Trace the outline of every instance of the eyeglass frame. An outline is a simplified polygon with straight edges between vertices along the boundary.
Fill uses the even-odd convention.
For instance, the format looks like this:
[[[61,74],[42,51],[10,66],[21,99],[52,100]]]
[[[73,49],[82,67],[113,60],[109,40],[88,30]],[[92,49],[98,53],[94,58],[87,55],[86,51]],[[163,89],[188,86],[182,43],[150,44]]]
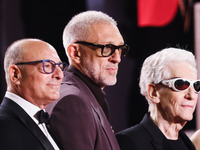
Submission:
[[[55,70],[57,64],[58,66],[63,72],[64,68],[68,65],[64,62],[57,63],[52,60],[46,59],[42,60],[33,61],[23,62],[19,62],[14,64],[17,65],[24,65],[28,64],[41,63],[42,61],[43,67],[42,66],[44,73],[48,74],[52,74]],[[54,67],[51,72],[47,72],[45,69],[45,65],[44,67],[45,62],[49,61],[47,62],[53,62],[55,64]],[[63,64],[63,68],[60,67],[61,64]]]
[[[92,43],[83,41],[78,41],[74,43],[79,44],[80,44],[92,46],[96,47],[101,48],[101,56],[104,57],[108,57],[112,55],[115,51],[116,49],[120,50],[121,47],[124,46],[128,49],[127,50],[123,55],[125,57],[129,50],[129,46],[126,44],[121,45],[117,46],[112,44],[108,44],[104,45]],[[111,49],[111,53],[108,55],[107,56],[103,55],[103,51],[105,47],[107,47],[108,46],[113,46],[115,49],[112,51]],[[122,52],[123,54],[123,51]]]
[[[164,80],[158,83],[165,85],[166,86],[167,86],[175,91],[179,91],[177,92],[186,90],[192,86],[193,86],[193,87],[195,91],[195,93],[200,93],[200,91],[196,91],[196,89],[194,87],[194,83],[198,82],[199,81],[200,83],[200,80],[190,80],[182,78],[174,78],[172,79]],[[177,80],[181,80],[189,82],[190,85],[185,89],[184,90],[180,90],[175,87],[175,83]]]

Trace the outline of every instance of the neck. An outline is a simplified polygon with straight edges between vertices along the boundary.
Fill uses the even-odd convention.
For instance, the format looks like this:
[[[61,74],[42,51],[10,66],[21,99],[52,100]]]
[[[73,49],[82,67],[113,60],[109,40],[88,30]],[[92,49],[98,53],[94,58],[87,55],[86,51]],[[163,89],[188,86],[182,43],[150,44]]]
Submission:
[[[151,114],[150,116],[153,121],[158,127],[165,136],[168,139],[173,140],[177,140],[178,138],[179,131],[182,129],[186,122],[182,123],[174,121],[173,119],[171,120],[166,119],[159,113],[155,114]]]
[[[46,107],[50,102],[48,100],[38,101],[35,100],[30,97],[29,98],[29,93],[28,96],[25,94],[21,92],[20,92],[17,90],[9,88],[9,89],[6,90],[17,95],[29,102],[36,106],[37,106],[41,109],[45,109]],[[38,103],[39,102],[41,103]],[[47,103],[44,103],[45,102]]]

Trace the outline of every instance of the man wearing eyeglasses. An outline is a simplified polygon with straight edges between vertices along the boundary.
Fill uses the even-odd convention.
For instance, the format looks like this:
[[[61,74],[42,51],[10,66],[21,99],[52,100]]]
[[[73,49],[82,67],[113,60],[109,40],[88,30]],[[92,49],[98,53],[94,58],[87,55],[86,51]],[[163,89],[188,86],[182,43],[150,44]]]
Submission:
[[[65,149],[78,150],[119,150],[119,146],[112,130],[109,120],[109,108],[106,100],[105,99],[105,94],[103,90],[105,86],[110,86],[115,84],[117,80],[116,77],[118,70],[118,65],[121,60],[121,56],[125,56],[128,51],[128,47],[125,43],[116,25],[116,22],[110,17],[102,12],[92,11],[87,11],[74,16],[72,19],[65,27],[63,35],[63,42],[68,58],[70,64],[67,70],[65,70],[60,92],[62,97],[57,102],[48,106],[47,111],[51,112],[50,125],[52,130]]]
[[[4,63],[4,68],[6,77],[7,87],[7,91],[0,106],[0,149],[7,150],[59,150],[60,148],[47,129],[48,119],[48,115],[43,111],[49,103],[51,103],[58,99],[60,95],[59,92],[61,81],[63,77],[63,73],[62,71],[66,64],[61,61],[55,49],[49,44],[41,40],[35,39],[23,39],[15,42],[9,46],[5,54]]]
[[[188,121],[192,120],[194,111],[197,103],[198,94],[200,91],[200,80],[197,80],[197,72],[196,63],[194,55],[190,52],[185,50],[174,48],[166,48],[146,58],[144,62],[141,70],[140,81],[140,91],[142,95],[146,98],[149,105],[149,112],[145,115],[143,119],[139,124],[124,130],[116,134],[121,150],[195,150],[194,146],[190,140],[186,135],[182,129],[187,122]]]

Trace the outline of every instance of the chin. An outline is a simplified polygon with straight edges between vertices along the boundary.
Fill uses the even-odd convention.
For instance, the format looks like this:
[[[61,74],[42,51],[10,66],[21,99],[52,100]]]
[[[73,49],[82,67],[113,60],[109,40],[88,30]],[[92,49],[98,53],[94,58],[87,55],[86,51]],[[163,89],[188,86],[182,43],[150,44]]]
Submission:
[[[110,86],[115,85],[117,81],[116,79],[117,78],[105,81],[105,85]]]
[[[189,116],[184,117],[184,120],[189,121],[191,121],[193,119],[193,115]]]
[[[192,117],[188,118],[188,121],[191,121],[193,119],[193,115]]]
[[[60,95],[61,94],[58,94],[57,92],[53,94],[52,95],[50,98],[53,102],[54,101],[58,99],[59,99]]]

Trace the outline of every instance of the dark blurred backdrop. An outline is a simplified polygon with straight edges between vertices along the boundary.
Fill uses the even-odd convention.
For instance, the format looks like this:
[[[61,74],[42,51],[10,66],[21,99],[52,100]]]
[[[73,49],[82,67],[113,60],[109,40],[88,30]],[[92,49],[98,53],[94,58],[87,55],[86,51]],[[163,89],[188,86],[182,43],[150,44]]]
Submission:
[[[194,52],[193,10],[193,6],[197,1],[186,0],[182,0],[185,8],[191,8],[188,30],[184,30],[185,17],[181,13],[180,9],[178,9],[175,18],[168,24],[161,27],[139,27],[137,24],[137,4],[136,0],[58,0],[0,0],[0,81],[1,88],[0,93],[0,100],[5,95],[6,87],[3,66],[3,59],[6,48],[14,41],[23,38],[39,38],[52,44],[57,49],[58,53],[62,60],[67,62],[67,58],[62,43],[62,33],[65,26],[72,16],[80,12],[87,10],[97,10],[102,11],[113,17],[118,22],[118,26],[126,42],[130,47],[130,51],[127,57],[122,59],[119,70],[118,77],[118,81],[116,85],[111,87],[106,87],[105,90],[107,94],[107,99],[110,106],[111,114],[111,119],[110,121],[113,127],[116,132],[136,124],[140,122],[143,116],[147,111],[148,107],[147,103],[143,96],[141,96],[139,91],[138,80],[142,63],[147,56],[156,52],[157,51],[167,47],[177,47],[184,48],[190,51]],[[194,119],[186,125],[185,129],[196,129],[196,121]]]

